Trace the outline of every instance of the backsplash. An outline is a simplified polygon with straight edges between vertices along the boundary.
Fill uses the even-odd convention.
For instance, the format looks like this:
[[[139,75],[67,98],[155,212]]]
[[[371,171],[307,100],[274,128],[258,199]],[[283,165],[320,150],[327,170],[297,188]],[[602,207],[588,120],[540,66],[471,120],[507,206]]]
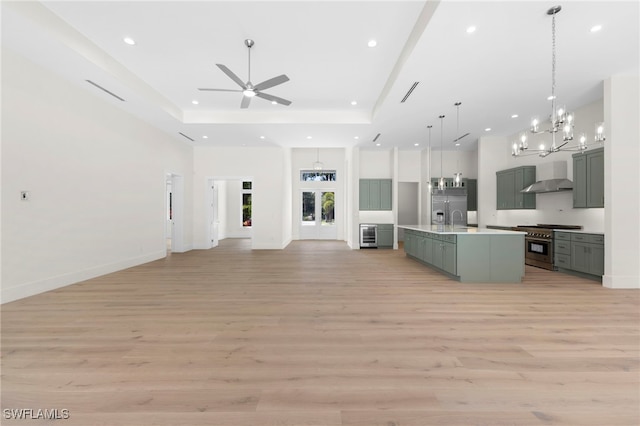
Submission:
[[[578,225],[582,226],[584,231],[598,233],[604,233],[604,208],[573,209],[573,198],[571,190],[564,192],[537,194],[536,206],[536,210],[498,210],[495,217],[487,218],[485,223],[489,225],[509,226],[535,224],[541,223],[550,224]]]

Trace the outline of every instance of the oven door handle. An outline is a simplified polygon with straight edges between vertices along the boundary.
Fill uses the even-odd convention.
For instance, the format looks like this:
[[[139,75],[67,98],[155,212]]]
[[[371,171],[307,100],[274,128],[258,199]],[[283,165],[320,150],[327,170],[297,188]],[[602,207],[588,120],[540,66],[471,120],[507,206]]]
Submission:
[[[539,242],[550,243],[553,241],[550,239],[539,238],[533,237],[525,237],[525,241],[530,241]]]

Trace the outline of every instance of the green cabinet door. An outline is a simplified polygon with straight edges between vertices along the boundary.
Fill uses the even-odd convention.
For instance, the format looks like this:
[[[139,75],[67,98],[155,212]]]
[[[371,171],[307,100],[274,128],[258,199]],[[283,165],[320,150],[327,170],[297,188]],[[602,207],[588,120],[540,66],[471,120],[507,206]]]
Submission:
[[[424,240],[424,249],[423,256],[424,254],[423,260],[424,262],[432,264],[433,262],[433,253],[434,241],[430,234],[426,234],[426,238]]]
[[[385,248],[392,248],[394,241],[393,234],[394,236],[393,229],[393,224],[378,224],[377,231],[378,247]]]
[[[509,171],[497,172],[497,209],[511,209],[515,208],[515,171]]]
[[[381,203],[380,190],[380,180],[374,179],[369,181],[369,210],[380,210]]]
[[[383,179],[379,181],[380,187],[379,185],[380,201],[380,210],[392,210],[392,181],[389,179]]]
[[[587,179],[587,162],[586,155],[573,155],[573,208],[583,208],[587,207],[587,187],[586,183]]]
[[[443,242],[442,249],[442,269],[451,274],[456,275],[457,273],[456,264],[456,251],[457,247],[455,243]]]
[[[370,200],[369,196],[370,190],[369,191],[370,185],[370,181],[366,179],[360,179],[359,184],[359,210],[369,210]]]
[[[536,209],[536,193],[527,194],[523,194],[519,192],[521,190],[536,182],[536,168],[527,166],[528,167],[523,167],[523,175],[522,188],[516,188],[518,194],[522,195],[522,208],[527,209]]]
[[[600,276],[604,276],[604,245],[592,244],[590,248],[590,269],[589,273]]]
[[[587,155],[587,182],[586,195],[587,207],[594,208],[600,208],[604,207],[604,150],[598,150]]]
[[[589,273],[590,267],[590,257],[589,253],[590,243],[575,242],[571,242],[571,269],[576,271],[585,273]]]
[[[604,208],[604,148],[600,148],[582,153],[573,154],[573,194],[574,208]]]

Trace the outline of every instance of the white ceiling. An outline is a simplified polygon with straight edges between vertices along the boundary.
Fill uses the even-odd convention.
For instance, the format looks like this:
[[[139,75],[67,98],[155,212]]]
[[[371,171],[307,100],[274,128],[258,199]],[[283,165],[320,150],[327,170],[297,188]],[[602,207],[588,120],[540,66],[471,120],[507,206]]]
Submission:
[[[432,141],[436,149],[440,143],[440,115],[445,114],[443,132],[444,149],[454,149],[453,139],[466,133],[461,149],[474,149],[480,135],[507,136],[527,127],[531,116],[548,114],[551,79],[551,18],[545,11],[558,2],[412,1],[268,1],[12,2],[2,1],[2,43],[92,93],[144,119],[179,140],[187,141],[180,132],[195,140],[191,144],[218,146],[342,147],[358,145],[366,149],[422,149],[428,144],[427,125],[433,125]],[[639,73],[640,10],[638,1],[564,1],[557,17],[557,98],[572,110],[602,97],[602,80],[615,73]],[[237,89],[236,84],[214,65],[221,62],[246,81],[247,77],[247,37],[256,41],[251,53],[251,79],[254,84],[285,73],[291,80],[264,92],[293,101],[290,106],[275,105],[255,97],[248,109],[240,109],[241,93],[197,91],[199,87]],[[91,80],[126,100],[121,102],[85,82]],[[414,82],[420,82],[405,103],[400,102]],[[459,132],[456,128],[456,102],[461,101]],[[123,43],[125,35],[137,40],[135,47]],[[603,29],[593,34],[589,29],[599,23]],[[366,45],[370,39],[378,40],[375,49]],[[465,30],[472,24],[478,29],[470,35]],[[371,142],[379,132],[380,148]]]

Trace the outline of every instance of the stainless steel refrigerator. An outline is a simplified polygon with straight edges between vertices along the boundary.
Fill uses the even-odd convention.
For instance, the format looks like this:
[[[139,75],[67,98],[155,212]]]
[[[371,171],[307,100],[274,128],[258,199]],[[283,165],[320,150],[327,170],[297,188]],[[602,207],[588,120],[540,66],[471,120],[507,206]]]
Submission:
[[[467,193],[466,188],[448,188],[443,190],[433,189],[431,199],[432,213],[431,220],[433,225],[442,225],[467,226]]]

